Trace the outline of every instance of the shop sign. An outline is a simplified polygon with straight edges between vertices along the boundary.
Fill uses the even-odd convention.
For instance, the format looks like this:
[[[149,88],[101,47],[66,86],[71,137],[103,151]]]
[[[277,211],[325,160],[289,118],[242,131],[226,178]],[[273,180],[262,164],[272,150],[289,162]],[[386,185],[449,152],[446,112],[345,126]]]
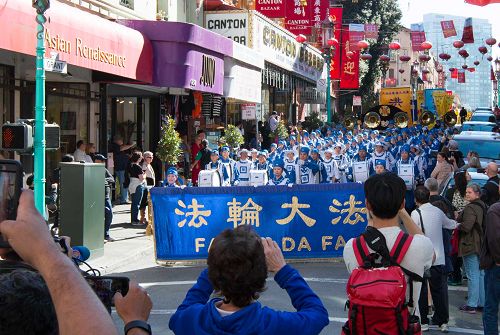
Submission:
[[[201,77],[199,81],[202,86],[208,87],[212,88],[214,86],[216,78],[216,62],[215,58],[206,55],[202,55],[202,66]]]
[[[288,0],[256,0],[255,9],[264,15],[270,18],[281,18],[285,17],[285,10],[286,6],[285,2]]]
[[[242,120],[255,120],[256,118],[256,104],[242,104],[241,106],[242,116]]]
[[[243,45],[248,45],[248,37],[249,25],[248,23],[249,19],[247,13],[207,13],[206,16],[206,28],[209,30],[224,36],[235,41]]]
[[[362,100],[361,96],[353,96],[353,106],[362,106]]]
[[[298,0],[292,0],[294,1],[289,1],[286,7],[285,26],[289,31],[297,35],[299,34],[310,35],[312,31],[311,22],[312,10],[312,6],[306,2]]]
[[[300,44],[295,40],[294,35],[281,28],[276,26],[266,19],[254,13],[252,17],[252,48],[257,51],[263,54],[265,60],[278,66],[286,70],[291,71],[310,79],[316,81],[320,78],[323,68],[324,60],[319,51],[309,46]]]

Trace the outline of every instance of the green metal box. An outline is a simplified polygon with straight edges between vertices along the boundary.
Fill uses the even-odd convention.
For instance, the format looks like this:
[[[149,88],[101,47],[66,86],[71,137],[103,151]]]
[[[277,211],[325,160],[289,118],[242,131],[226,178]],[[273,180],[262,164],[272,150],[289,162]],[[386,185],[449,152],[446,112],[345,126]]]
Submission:
[[[105,172],[104,164],[84,163],[73,163],[60,163],[61,170],[60,199],[60,235],[71,236],[71,245],[83,245],[90,249],[92,258],[103,256],[104,252],[104,236]]]

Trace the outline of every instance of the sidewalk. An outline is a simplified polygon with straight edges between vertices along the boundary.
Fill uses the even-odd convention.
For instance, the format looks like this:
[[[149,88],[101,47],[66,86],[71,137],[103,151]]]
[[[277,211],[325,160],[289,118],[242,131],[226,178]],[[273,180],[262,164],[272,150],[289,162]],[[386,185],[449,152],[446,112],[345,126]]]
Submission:
[[[104,256],[93,259],[91,258],[88,262],[91,266],[99,270],[104,275],[111,273],[116,269],[146,256],[154,247],[153,236],[145,236],[145,226],[138,227],[130,225],[130,205],[118,205],[113,207],[113,220],[110,231],[110,236],[115,239],[115,242],[108,242],[104,244]]]

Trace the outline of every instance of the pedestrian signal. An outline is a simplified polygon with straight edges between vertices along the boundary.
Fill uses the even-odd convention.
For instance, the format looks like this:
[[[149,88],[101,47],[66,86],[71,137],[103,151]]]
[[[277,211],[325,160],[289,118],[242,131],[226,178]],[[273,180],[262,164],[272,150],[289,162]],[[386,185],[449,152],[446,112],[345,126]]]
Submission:
[[[20,152],[32,150],[33,146],[33,135],[32,126],[22,122],[18,123],[7,123],[2,126],[2,137],[1,135],[2,144],[1,142],[2,150],[9,151],[20,151]]]

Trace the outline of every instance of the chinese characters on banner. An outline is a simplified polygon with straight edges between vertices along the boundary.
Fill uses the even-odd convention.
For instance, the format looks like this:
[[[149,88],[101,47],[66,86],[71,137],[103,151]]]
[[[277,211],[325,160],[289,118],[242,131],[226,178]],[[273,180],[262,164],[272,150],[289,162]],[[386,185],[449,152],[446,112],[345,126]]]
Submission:
[[[263,14],[269,18],[282,18],[286,16],[285,9],[285,2],[288,0],[256,0],[255,7],[257,11]]]
[[[376,24],[365,24],[365,38],[370,39],[378,39],[378,25]]]
[[[470,17],[466,19],[465,22],[462,38],[462,42],[466,43],[474,43],[474,36],[473,31],[472,18]]]
[[[342,21],[343,7],[333,7],[329,9],[329,14],[330,18],[334,21],[334,36],[339,42],[339,46],[341,42],[342,43],[341,39],[342,27]],[[331,79],[336,80],[341,80],[341,51],[339,50],[335,50],[334,55],[332,51],[332,56],[330,64],[330,73]],[[340,47],[337,45],[337,49]]]
[[[154,220],[155,253],[158,260],[189,260],[206,258],[211,240],[225,229],[232,229],[242,225],[252,226],[260,236],[270,237],[278,243],[287,258],[312,258],[341,257],[344,245],[351,238],[358,236],[366,228],[367,222],[363,185],[354,183],[348,184],[320,184],[313,187],[304,185],[258,187],[238,187],[237,194],[224,187],[205,188],[201,189],[193,188],[153,188],[151,192]]]
[[[440,72],[439,74],[438,72],[438,80],[437,87],[440,88],[445,88],[445,85],[446,77],[444,72]]]
[[[422,51],[424,50],[421,45],[426,39],[426,37],[423,24],[411,24],[411,33],[410,33],[412,45],[412,50],[417,52],[418,51]]]
[[[315,48],[321,49],[323,44],[322,37],[322,29],[321,27],[322,23],[326,18],[328,11],[329,4],[329,0],[311,0],[315,2],[313,3],[312,16],[312,21],[315,39]]]
[[[448,20],[450,21],[441,21],[441,25],[444,37],[445,38],[451,37],[453,36],[457,36],[457,33],[454,25],[454,21],[452,20]]]
[[[297,35],[301,34],[306,35],[311,35],[312,31],[311,17],[312,15],[312,8],[311,4],[313,0],[309,0],[305,1],[301,0],[286,0],[286,8],[285,25],[286,29],[293,33]]]
[[[458,70],[457,79],[458,77],[458,83],[465,83],[466,81],[465,74],[465,70]]]
[[[352,48],[349,35],[350,33],[347,26],[344,26],[344,30],[342,32],[342,53],[341,70],[340,89],[353,90],[359,89],[359,61],[360,55],[359,50],[355,50]]]
[[[394,88],[382,88],[380,92],[380,96],[379,101],[380,105],[390,105],[398,108],[405,112],[410,116],[411,114],[411,99],[412,101],[411,88],[409,87],[396,87]],[[421,96],[422,101],[419,103],[423,103],[423,90],[422,93],[422,98]],[[419,96],[417,91],[417,101]]]
[[[351,50],[352,51],[359,51],[360,49],[356,43],[364,39],[365,32],[364,29],[364,24],[349,24],[349,39]]]

